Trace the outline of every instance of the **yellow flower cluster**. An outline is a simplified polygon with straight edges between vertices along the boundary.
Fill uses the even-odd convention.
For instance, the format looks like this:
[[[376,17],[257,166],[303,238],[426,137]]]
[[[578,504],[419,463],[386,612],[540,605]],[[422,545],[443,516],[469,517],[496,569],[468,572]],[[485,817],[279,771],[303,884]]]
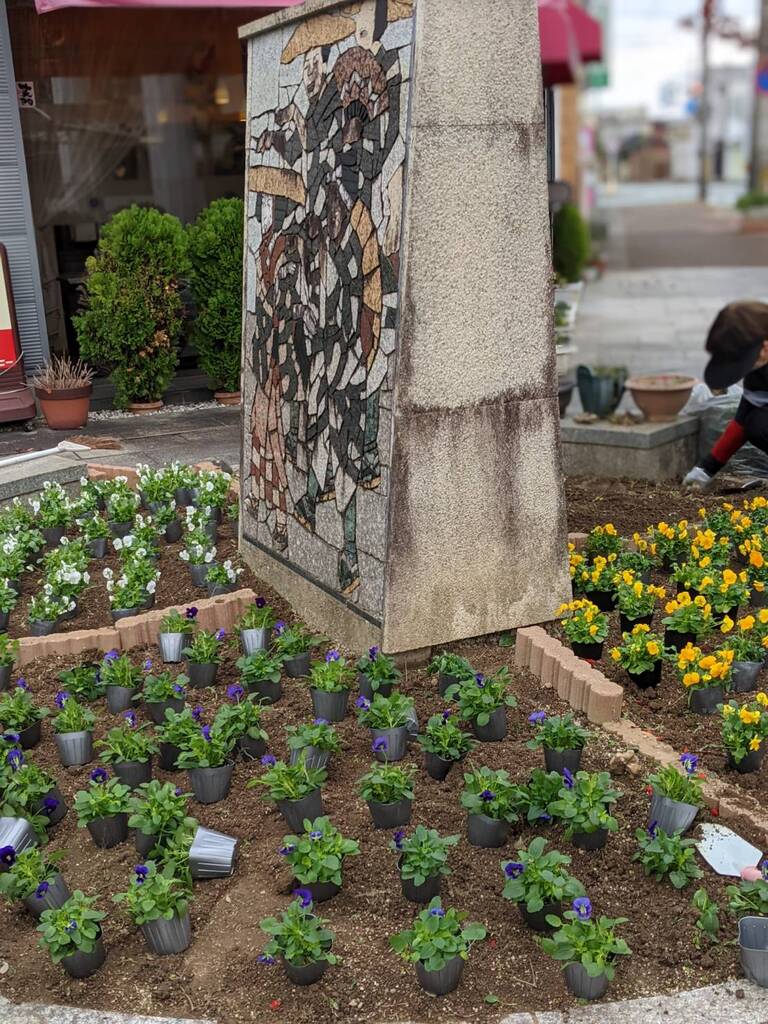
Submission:
[[[703,615],[709,615],[711,612],[711,607],[703,595],[698,595],[692,599],[690,594],[686,591],[681,591],[677,596],[666,603],[665,608],[666,613],[670,615],[679,610],[692,604],[702,609]]]
[[[605,523],[607,524],[595,526],[591,532],[592,535],[597,536],[605,535],[613,537],[617,536],[617,531],[615,527],[612,523]]]
[[[726,681],[730,675],[734,652],[730,650],[720,650],[710,654],[704,655],[701,648],[689,643],[679,652],[677,665],[683,685],[687,688],[700,684],[704,686],[714,682]]]
[[[722,548],[727,549],[729,545],[729,541],[727,537],[718,537],[710,528],[704,531],[698,530],[691,542],[691,553],[694,560],[699,561],[699,564],[706,568],[700,560],[707,559],[707,565],[712,559],[706,553],[711,552],[718,546]]]
[[[735,625],[738,624],[740,632],[747,632],[752,630],[755,626],[757,621],[753,615],[748,615],[738,620],[736,624],[730,616],[726,615],[723,618],[720,629],[723,634],[727,634],[733,630]]]
[[[636,531],[632,538],[636,551],[642,554],[646,554],[654,558],[656,554],[656,544],[649,541]]]

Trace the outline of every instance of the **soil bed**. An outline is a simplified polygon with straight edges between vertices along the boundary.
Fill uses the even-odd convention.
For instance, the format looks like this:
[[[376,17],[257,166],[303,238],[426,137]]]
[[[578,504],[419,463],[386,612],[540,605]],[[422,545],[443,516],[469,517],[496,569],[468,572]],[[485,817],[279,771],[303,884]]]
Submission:
[[[275,810],[244,784],[262,769],[239,761],[228,801],[207,807],[189,803],[202,824],[242,838],[241,857],[232,879],[196,883],[192,906],[193,944],[182,956],[159,958],[148,954],[138,932],[109,898],[124,887],[138,858],[131,843],[99,852],[70,812],[52,832],[52,847],[68,850],[62,870],[71,887],[101,894],[100,905],[110,913],[104,929],[109,955],[103,970],[84,982],[71,981],[37,946],[33,921],[21,910],[0,908],[0,955],[10,966],[0,978],[0,993],[14,1000],[56,1002],[136,1013],[212,1017],[226,1024],[281,1019],[307,1024],[323,1021],[396,1021],[497,1020],[514,1011],[557,1009],[575,1005],[566,991],[559,966],[541,953],[515,906],[502,899],[501,862],[541,831],[516,825],[503,850],[476,850],[466,842],[465,814],[458,803],[463,776],[454,768],[444,784],[428,778],[418,746],[411,745],[408,759],[419,765],[412,828],[419,823],[462,838],[449,857],[453,873],[444,881],[443,902],[466,910],[489,929],[489,939],[473,947],[460,989],[438,1001],[419,990],[413,971],[389,950],[387,937],[410,924],[418,908],[402,898],[388,832],[373,830],[368,810],[356,793],[356,781],[371,763],[369,734],[351,716],[338,727],[344,750],[334,757],[324,797],[326,809],[343,833],[360,841],[362,855],[347,862],[342,893],[320,909],[338,935],[334,949],[344,960],[311,989],[292,988],[280,967],[262,967],[255,960],[265,941],[258,920],[285,908],[293,882],[277,851],[287,830]],[[621,826],[601,852],[587,853],[572,848],[559,827],[546,829],[552,845],[573,857],[572,872],[583,881],[597,913],[630,918],[621,931],[635,953],[621,964],[609,994],[614,1000],[713,983],[740,975],[737,949],[728,944],[696,950],[691,896],[698,883],[723,904],[726,881],[710,873],[680,894],[668,884],[650,881],[630,859],[636,848],[634,830],[647,824],[646,764],[638,777],[613,772],[623,795],[615,810]],[[531,711],[564,712],[565,706],[531,676],[510,667],[519,707],[508,712],[510,734],[503,743],[478,746],[473,763],[506,768],[515,781],[526,782],[532,768],[543,765],[542,753],[526,750]],[[285,680],[285,698],[264,716],[272,753],[285,757],[284,726],[311,717],[310,697],[304,681]],[[30,755],[59,778],[68,801],[85,784],[91,767],[61,769],[49,726],[45,724],[43,741]],[[408,673],[402,691],[414,697],[421,723],[446,705],[437,695],[435,679],[422,670]],[[39,702],[52,705],[63,660],[49,657],[25,667],[25,676]],[[494,637],[454,645],[480,671],[490,672],[513,659]],[[230,648],[215,689],[191,694],[210,718],[236,674],[234,646]],[[617,747],[608,735],[599,732],[584,754],[585,769],[608,769]],[[101,704],[97,734],[113,724]],[[155,647],[133,651],[135,659],[158,656]],[[734,922],[723,912],[725,938],[735,935]],[[186,775],[157,772],[157,777],[178,779],[186,788]],[[483,1002],[488,993],[500,997],[493,1007]]]

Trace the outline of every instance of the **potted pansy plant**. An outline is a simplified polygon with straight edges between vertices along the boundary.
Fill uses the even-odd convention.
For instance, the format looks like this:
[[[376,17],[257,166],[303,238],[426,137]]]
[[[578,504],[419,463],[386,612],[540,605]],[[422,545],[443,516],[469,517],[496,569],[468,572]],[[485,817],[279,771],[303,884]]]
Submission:
[[[106,501],[106,514],[110,532],[113,538],[123,538],[129,534],[133,526],[134,518],[139,509],[140,501],[139,496],[132,491],[127,486],[119,491],[114,491]]]
[[[328,921],[314,914],[311,893],[307,890],[299,889],[294,892],[295,898],[280,918],[268,917],[260,920],[260,927],[270,938],[258,960],[265,965],[273,965],[278,957],[282,962],[288,978],[295,984],[303,986],[315,983],[323,976],[329,964],[334,964],[338,961],[332,950],[335,934],[327,927]]]
[[[765,664],[766,648],[762,631],[755,616],[751,614],[741,618],[736,622],[729,616],[724,616],[719,629],[726,637],[723,647],[733,651],[731,686],[734,692],[748,692],[756,690],[758,677]]]
[[[743,774],[760,770],[764,753],[764,741],[768,733],[768,713],[766,709],[768,702],[768,695],[760,692],[754,701],[741,705],[732,700],[721,705],[723,746],[727,754],[728,766]]]
[[[158,641],[162,659],[165,663],[177,663],[181,661],[183,649],[192,641],[197,627],[197,621],[198,609],[193,606],[186,608],[183,613],[177,609],[170,609],[161,621]]]
[[[609,810],[622,794],[613,787],[611,776],[608,772],[591,773],[584,771],[572,773],[565,767],[562,772],[563,782],[558,799],[549,806],[550,813],[564,824],[566,837],[578,848],[589,851],[601,849],[605,845],[609,832],[618,831],[618,823]]]
[[[227,689],[228,703],[220,705],[214,717],[214,730],[231,744],[232,749],[237,749],[244,758],[254,760],[260,758],[266,751],[269,736],[261,724],[263,709],[256,695],[248,695],[239,683],[233,683]]]
[[[633,860],[640,862],[646,874],[658,881],[668,879],[675,889],[681,889],[703,876],[703,872],[698,866],[695,859],[696,845],[693,840],[683,839],[680,833],[669,835],[653,821],[647,829],[637,829],[635,833],[638,849],[633,856]]]
[[[51,721],[59,757],[63,766],[81,766],[91,762],[93,755],[93,731],[96,720],[95,714],[88,708],[84,707],[66,691],[59,691],[55,698],[55,705],[58,711]]]
[[[579,771],[583,749],[592,734],[576,722],[572,713],[568,713],[562,716],[548,716],[542,711],[534,711],[528,718],[529,723],[535,727],[535,734],[525,745],[531,750],[543,749],[546,770],[560,772],[567,767],[572,772]]]
[[[393,658],[382,653],[377,645],[369,649],[367,656],[360,657],[357,663],[358,677],[358,684],[360,695],[371,701],[376,693],[384,697],[389,697],[394,686],[398,684],[401,678],[401,673],[396,667]]]
[[[129,797],[128,808],[129,815],[128,826],[133,831],[136,848],[140,857],[147,857],[155,849],[161,850],[168,846],[179,829],[191,828],[196,825],[195,819],[187,815],[187,803],[190,795],[183,792],[172,783],[154,780],[142,785]]]
[[[699,594],[705,596],[716,616],[721,617],[725,615],[734,616],[739,606],[747,602],[750,596],[748,573],[744,569],[738,573],[727,567],[721,570],[711,569],[706,577],[699,581],[698,588]]]
[[[17,659],[20,645],[18,639],[12,639],[5,633],[0,633],[0,693],[8,689],[10,684],[13,667]]]
[[[720,649],[706,655],[701,648],[689,643],[678,653],[677,668],[680,681],[688,694],[688,705],[691,711],[704,715],[715,713],[719,704],[723,702],[724,692],[730,681],[734,653],[732,649]]]
[[[425,766],[429,776],[440,781],[446,778],[453,764],[463,760],[476,744],[471,735],[461,729],[460,720],[455,713],[448,709],[430,717],[419,740],[425,755]]]
[[[235,588],[238,578],[243,572],[243,568],[234,566],[231,559],[227,559],[222,563],[209,566],[206,576],[206,585],[209,598],[232,592]]]
[[[662,637],[652,632],[647,624],[638,623],[628,632],[623,632],[621,645],[610,650],[611,659],[622,667],[638,688],[645,689],[658,686],[660,681],[664,658],[674,650],[670,648],[666,648]]]
[[[520,815],[525,817],[529,824],[541,827],[551,823],[555,820],[550,812],[550,806],[559,796],[563,780],[563,775],[557,771],[547,772],[542,769],[534,769],[531,773],[528,781],[525,785],[520,787],[520,796],[518,807]]]
[[[287,674],[292,678],[298,678],[310,674],[311,649],[326,639],[321,635],[313,634],[301,622],[289,627],[282,620],[274,624],[274,637],[272,647],[275,653],[281,657]]]
[[[190,642],[183,648],[182,653],[186,663],[189,680],[189,685],[193,688],[203,688],[214,685],[222,655],[220,646],[227,636],[223,628],[214,632],[198,629],[194,633]]]
[[[469,722],[477,739],[486,742],[500,742],[507,734],[507,724],[506,707],[517,707],[517,701],[509,689],[510,683],[508,670],[505,665],[494,675],[488,677],[479,672],[473,677],[454,684],[447,690],[446,697],[458,704],[459,714],[462,719]]]
[[[304,819],[314,820],[323,816],[322,788],[327,778],[327,772],[321,768],[310,767],[303,758],[291,765],[277,760],[272,754],[265,754],[261,759],[262,766],[266,769],[260,777],[253,778],[246,784],[248,789],[258,786],[265,786],[264,798],[275,803],[287,824],[296,832],[302,831]]]
[[[105,568],[102,573],[106,581],[106,587],[110,601],[110,614],[113,622],[137,616],[152,597],[156,589],[156,583],[160,573],[144,560],[137,558],[123,563],[120,573],[117,577],[111,568]]]
[[[38,919],[44,910],[58,908],[69,898],[70,893],[66,883],[59,871],[58,866],[67,853],[62,850],[44,853],[36,845],[17,853],[15,849],[10,856],[11,861],[6,870],[0,874],[0,894],[10,902],[21,901],[28,912]]]
[[[474,846],[488,848],[499,848],[506,841],[511,823],[518,819],[517,807],[521,798],[520,788],[510,780],[505,769],[494,770],[484,766],[464,773],[464,787],[460,798],[461,806],[467,810],[467,827],[469,843]]]
[[[104,519],[99,514],[90,514],[77,520],[78,527],[89,554],[94,559],[103,559],[107,552],[107,542],[110,535],[109,527]]]
[[[517,850],[515,860],[502,861],[501,867],[505,882],[503,892],[504,898],[518,904],[523,920],[528,927],[537,932],[548,932],[553,929],[546,919],[551,915],[561,915],[564,901],[570,902],[586,894],[583,885],[569,873],[572,858],[555,850],[546,850],[547,842],[543,837],[537,835],[526,848]]]
[[[281,699],[283,692],[281,678],[283,661],[282,657],[265,649],[258,649],[251,654],[240,657],[235,663],[241,674],[241,681],[249,693],[257,694],[262,703],[268,704],[275,703]]]
[[[18,734],[18,741],[22,749],[29,749],[41,741],[42,721],[49,713],[48,708],[37,705],[25,679],[19,679],[13,689],[0,694],[0,722],[5,730]]]
[[[177,761],[182,748],[186,746],[188,741],[200,728],[203,710],[199,705],[192,708],[186,707],[178,713],[171,708],[166,709],[163,723],[157,727],[156,734],[159,744],[159,767],[166,771],[173,771],[178,769]]]
[[[288,835],[284,837],[280,852],[290,867],[297,883],[310,892],[314,903],[324,902],[334,897],[341,890],[343,864],[345,857],[358,855],[360,851],[357,841],[345,838],[331,823],[329,817],[321,817],[312,821],[306,818],[303,824],[303,832],[299,835]]]
[[[278,620],[273,610],[264,597],[260,596],[246,610],[236,624],[235,628],[238,630],[243,652],[246,656],[260,650],[268,648],[272,630]]]
[[[205,588],[208,571],[215,562],[217,552],[215,546],[205,531],[201,529],[196,529],[186,533],[184,539],[184,548],[179,554],[180,559],[188,564],[193,585]]]
[[[665,598],[667,592],[664,588],[645,583],[636,577],[632,570],[625,570],[617,576],[616,594],[617,604],[620,614],[620,628],[622,632],[628,632],[639,622],[650,626],[657,603]]]
[[[124,904],[129,917],[141,930],[146,943],[151,952],[160,955],[180,954],[189,946],[191,939],[191,925],[189,915],[189,903],[192,895],[191,886],[174,871],[173,865],[160,866],[152,861],[135,866],[128,889],[113,896],[115,902]]]
[[[393,762],[400,760],[406,755],[409,732],[408,724],[414,712],[413,701],[396,691],[388,697],[376,693],[371,701],[362,695],[356,701],[359,723],[370,730],[373,750],[379,760]],[[378,748],[376,742],[382,739],[387,742]]]
[[[573,577],[573,583],[574,593],[585,594],[589,600],[593,604],[602,612],[610,612],[616,606],[616,586],[615,581],[618,555],[612,553],[607,556],[597,556],[591,561],[583,561],[578,567]]]
[[[447,861],[450,848],[458,845],[459,835],[443,836],[436,830],[427,828],[420,823],[409,838],[403,830],[396,831],[390,845],[397,855],[397,864],[401,882],[402,893],[409,901],[417,903],[427,903],[435,897],[440,895],[442,877],[451,874]]]
[[[96,747],[101,751],[100,758],[104,763],[112,765],[118,778],[132,789],[142,784],[150,781],[152,773],[152,757],[157,751],[157,746],[147,726],[138,726],[135,710],[127,710],[122,714],[123,720],[121,724],[108,730],[104,738],[96,742]]]
[[[426,992],[439,996],[448,994],[458,987],[472,945],[486,937],[486,927],[476,922],[466,923],[467,913],[453,909],[443,910],[440,898],[436,896],[414,921],[412,927],[390,937],[390,945],[395,952],[408,962],[414,964],[419,983]]]
[[[602,656],[604,642],[608,634],[608,617],[590,600],[578,599],[569,603],[561,605],[557,612],[557,616],[562,619],[562,629],[571,645],[574,654],[578,657],[597,662]]]
[[[46,582],[38,593],[33,596],[27,607],[27,618],[31,635],[37,637],[47,636],[55,632],[63,617],[69,612],[75,609],[76,603],[72,598],[56,593],[50,583]]]
[[[30,507],[35,516],[35,523],[43,535],[47,545],[52,548],[58,546],[66,531],[73,521],[73,509],[72,504],[63,486],[57,482],[45,481],[42,491],[38,497],[30,501]]]
[[[11,613],[18,603],[18,594],[15,588],[11,586],[9,579],[0,579],[0,630],[3,634],[7,631]]]
[[[647,531],[648,542],[655,547],[657,556],[664,567],[668,570],[676,563],[686,558],[689,553],[691,539],[687,520],[681,520],[677,523],[672,525],[662,521]]]
[[[101,681],[105,689],[108,709],[113,715],[130,709],[136,695],[139,692],[142,680],[141,670],[138,666],[134,666],[127,654],[122,655],[116,650],[111,650],[105,655],[100,669]]]
[[[589,558],[594,558],[600,556],[607,557],[612,554],[621,555],[624,548],[624,540],[611,522],[593,527],[586,537],[584,545],[584,551]]]
[[[91,772],[88,788],[76,793],[74,803],[78,826],[87,828],[96,846],[105,849],[115,846],[127,839],[128,833],[128,817],[130,788],[122,783],[116,778],[110,778],[106,769],[99,767]]]
[[[323,718],[315,718],[312,722],[286,726],[287,741],[290,754],[290,763],[294,764],[303,759],[308,767],[327,769],[332,753],[338,752],[341,748],[339,737],[333,725]]]
[[[615,974],[615,963],[618,956],[631,954],[631,950],[623,939],[616,937],[616,929],[627,921],[623,918],[610,919],[605,917],[594,918],[590,900],[584,895],[573,900],[572,909],[561,916],[551,915],[548,922],[554,930],[552,937],[540,937],[539,942],[544,952],[556,960],[564,962],[565,981],[569,991],[579,999],[597,999],[603,996]]]
[[[647,778],[648,791],[651,798],[648,821],[654,823],[666,833],[685,832],[692,824],[699,810],[704,804],[702,789],[704,776],[699,770],[699,756],[685,751],[679,758],[679,767],[673,764],[663,765]]]
[[[438,690],[440,697],[445,696],[449,687],[467,678],[475,678],[475,671],[466,659],[453,653],[443,650],[441,654],[433,657],[428,667],[429,674],[438,674]]]
[[[168,671],[154,672],[151,660],[147,659],[144,664],[144,669],[148,673],[145,677],[141,695],[142,700],[153,722],[158,725],[163,723],[165,719],[165,712],[169,708],[178,713],[184,709],[186,697],[186,687],[189,681],[185,675],[174,676]]]
[[[411,765],[406,766],[374,763],[369,770],[358,781],[360,795],[368,805],[375,828],[394,828],[406,825],[410,822],[414,793],[413,780],[415,773],[415,767]],[[373,744],[386,743],[381,738]]]
[[[64,797],[54,777],[39,765],[26,761],[22,752],[18,747],[18,733],[5,733],[5,742],[11,744],[0,769],[6,769],[4,779],[0,774],[0,817],[19,817],[28,819],[33,825],[40,838],[44,840],[47,827],[58,823],[65,816],[67,808]]]
[[[200,803],[209,804],[218,802],[226,798],[230,788],[234,765],[232,756],[233,740],[216,725],[205,724],[188,737],[177,759],[177,766],[187,770],[190,783],[195,797]]]
[[[350,690],[354,685],[355,676],[352,668],[337,649],[327,651],[324,660],[311,663],[309,675],[310,692],[315,715],[324,718],[330,722],[341,722],[346,715]]]
[[[60,907],[46,910],[41,915],[38,930],[41,934],[40,945],[48,951],[54,963],[60,963],[67,973],[74,978],[85,978],[95,973],[105,961],[106,953],[102,938],[101,921],[106,917],[105,913],[94,909],[98,897],[89,897],[77,889]]]
[[[105,688],[101,678],[101,670],[99,666],[94,664],[82,664],[58,673],[58,678],[64,690],[80,702],[92,702],[105,697]]]

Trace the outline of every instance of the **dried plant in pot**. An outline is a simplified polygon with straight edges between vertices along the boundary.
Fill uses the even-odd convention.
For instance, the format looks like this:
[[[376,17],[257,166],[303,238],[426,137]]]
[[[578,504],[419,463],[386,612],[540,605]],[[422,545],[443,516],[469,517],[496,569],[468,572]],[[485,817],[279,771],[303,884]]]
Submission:
[[[52,357],[51,362],[40,370],[31,381],[35,394],[48,427],[52,429],[65,430],[84,427],[87,423],[92,391],[93,371],[80,360],[74,362],[66,355]]]

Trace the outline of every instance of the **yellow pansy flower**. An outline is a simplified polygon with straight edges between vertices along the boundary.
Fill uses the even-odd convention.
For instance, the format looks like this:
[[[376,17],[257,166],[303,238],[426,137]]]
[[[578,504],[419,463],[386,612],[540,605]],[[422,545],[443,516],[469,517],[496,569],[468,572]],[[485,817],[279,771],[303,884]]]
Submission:
[[[739,628],[743,631],[747,631],[751,630],[754,626],[756,621],[753,615],[749,615],[738,621]]]
[[[689,672],[684,675],[682,681],[684,686],[690,687],[700,682],[700,677],[699,673],[695,672]]]
[[[764,707],[768,707],[768,695],[764,691],[758,692],[755,699],[757,703]]]
[[[734,707],[730,704],[724,704],[722,709],[723,717],[730,717],[734,712]]]
[[[654,641],[649,641],[646,645],[646,650],[648,654],[654,657],[660,653],[660,649],[658,644]]]
[[[621,651],[617,648],[613,648],[610,653],[610,656],[613,661],[616,662],[620,661],[621,657]]]
[[[734,621],[727,615],[725,615],[722,621],[720,628],[721,632],[725,634],[731,631],[734,627]]]
[[[759,749],[761,744],[761,739],[758,737],[753,737],[750,742],[749,747],[750,745],[750,750],[754,751]]]

